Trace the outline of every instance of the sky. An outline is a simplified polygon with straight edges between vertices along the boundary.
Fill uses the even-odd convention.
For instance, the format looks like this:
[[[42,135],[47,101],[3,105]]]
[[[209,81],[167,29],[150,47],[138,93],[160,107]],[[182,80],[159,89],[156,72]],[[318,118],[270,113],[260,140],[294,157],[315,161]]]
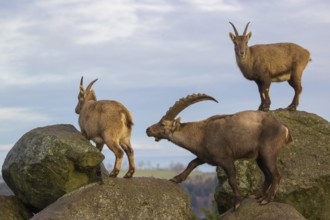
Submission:
[[[228,21],[233,22],[241,34],[247,22],[251,22],[248,30],[253,33],[248,45],[284,42],[295,42],[310,51],[312,60],[305,69],[302,80],[303,90],[298,110],[314,113],[330,121],[329,85],[330,79],[329,45],[330,33],[330,2],[326,0],[280,0],[276,1],[202,0],[49,0],[14,0],[0,2],[0,166],[11,147],[27,132],[37,127],[58,124],[72,124],[79,130],[78,117],[74,111],[77,101],[80,78],[84,75],[85,85],[98,78],[93,87],[99,99],[117,100],[123,104],[132,112],[134,119],[133,135],[131,139],[135,154],[136,163],[162,167],[172,163],[187,163],[196,156],[165,140],[156,143],[153,138],[147,137],[145,131],[147,127],[159,121],[171,105],[179,99],[193,93],[205,93],[216,98],[220,102],[202,102],[189,107],[180,114],[184,122],[200,120],[216,114],[230,114],[245,110],[256,110],[260,103],[257,87],[255,83],[244,78],[236,65],[234,47],[229,37],[229,32],[234,32]],[[293,98],[293,89],[285,82],[272,84],[270,93],[272,101],[271,110],[288,106]],[[107,165],[113,164],[114,159],[110,150],[104,150]],[[215,170],[210,165],[202,165],[201,170]]]

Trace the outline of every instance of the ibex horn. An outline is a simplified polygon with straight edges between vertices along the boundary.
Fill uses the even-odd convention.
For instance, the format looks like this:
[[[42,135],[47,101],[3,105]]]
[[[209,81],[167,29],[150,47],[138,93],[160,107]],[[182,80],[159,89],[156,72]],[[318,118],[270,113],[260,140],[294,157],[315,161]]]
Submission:
[[[232,26],[234,30],[236,36],[239,36],[238,32],[233,23],[229,22]]]
[[[93,81],[87,86],[86,91],[89,92],[90,91],[92,86],[98,79],[96,79]]]
[[[182,98],[173,105],[166,113],[163,117],[162,119],[171,120],[172,120],[183,110],[189,106],[197,102],[207,100],[212,100],[216,102],[218,102],[217,100],[212,97],[205,94],[194,94],[190,95],[186,96],[188,97]]]
[[[248,22],[243,33],[243,36],[245,36],[250,22]]]
[[[81,77],[80,86],[80,94],[84,94],[83,81],[83,76]]]

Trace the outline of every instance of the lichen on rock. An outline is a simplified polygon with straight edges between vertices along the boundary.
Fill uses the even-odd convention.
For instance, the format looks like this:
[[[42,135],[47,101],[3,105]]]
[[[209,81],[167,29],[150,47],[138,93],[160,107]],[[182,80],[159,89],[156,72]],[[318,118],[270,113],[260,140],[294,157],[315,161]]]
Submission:
[[[96,168],[105,157],[92,145],[71,125],[53,125],[45,127],[33,129],[22,136],[7,155],[2,168],[2,174],[5,181],[19,199],[35,212],[39,211],[63,195],[80,187],[98,180],[96,174]]]

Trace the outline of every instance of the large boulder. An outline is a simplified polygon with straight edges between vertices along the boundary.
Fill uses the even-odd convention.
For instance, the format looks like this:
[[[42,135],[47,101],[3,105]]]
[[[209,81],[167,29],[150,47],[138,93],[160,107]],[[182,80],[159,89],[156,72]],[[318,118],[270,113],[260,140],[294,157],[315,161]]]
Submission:
[[[167,180],[141,177],[139,178],[126,179],[122,178],[106,178],[102,184],[91,184],[81,188],[71,193],[65,195],[49,206],[34,216],[31,220],[43,220],[45,219],[60,220],[82,219],[89,220],[116,219],[121,220],[154,220],[158,219],[177,220],[191,220],[192,214],[188,196],[184,190],[178,185]]]
[[[296,209],[289,205],[281,203],[273,202],[266,205],[260,205],[256,200],[252,199],[243,200],[239,209],[234,211],[233,208],[229,210],[225,213],[220,216],[219,220],[275,220],[306,220]]]
[[[2,174],[5,181],[19,199],[31,209],[35,212],[39,211],[63,195],[90,183],[98,181],[96,174],[96,168],[105,157],[92,145],[71,125],[55,125],[35,129],[26,133],[14,146],[7,155],[2,168]]]
[[[275,200],[276,201],[289,204],[294,207],[308,219],[329,219],[330,213],[330,143],[330,123],[317,115],[299,111],[272,111],[271,113],[290,128],[294,141],[294,143],[282,149],[277,162],[282,178]],[[237,177],[242,196],[248,196],[258,188],[263,180],[263,176],[261,172],[254,161],[242,160],[235,163],[237,170]],[[218,169],[218,175],[220,184],[215,195],[220,211],[224,211],[228,209],[232,206],[232,191],[227,181],[227,178],[222,169]]]
[[[32,217],[32,213],[26,208],[22,202],[15,197],[13,196],[1,196],[0,194],[0,220],[27,220],[31,218]]]

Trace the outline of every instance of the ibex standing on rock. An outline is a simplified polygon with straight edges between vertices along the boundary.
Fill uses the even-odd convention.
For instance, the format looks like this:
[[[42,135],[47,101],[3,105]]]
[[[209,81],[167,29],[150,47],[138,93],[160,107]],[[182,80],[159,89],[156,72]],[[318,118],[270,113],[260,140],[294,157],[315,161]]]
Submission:
[[[234,161],[241,158],[251,158],[256,159],[257,164],[264,174],[264,183],[260,190],[254,195],[261,199],[261,204],[267,204],[273,199],[277,190],[281,178],[276,164],[279,152],[283,145],[290,143],[292,139],[288,128],[280,122],[268,112],[254,111],[247,111],[241,112],[231,115],[216,115],[201,121],[185,123],[181,123],[181,118],[174,119],[180,112],[192,104],[204,100],[211,100],[216,101],[214,98],[204,94],[194,94],[181,99],[174,104],[161,119],[159,122],[149,127],[146,132],[148,136],[155,137],[156,142],[162,139],[166,139],[177,145],[188,150],[198,157],[191,161],[185,170],[180,174],[170,180],[174,182],[179,183],[185,180],[194,168],[205,163],[223,168],[228,177],[230,185],[234,193],[234,206],[236,210],[239,207],[241,199],[236,180],[236,174]]]
[[[89,140],[93,140],[96,144],[97,148],[101,151],[105,143],[111,151],[115,154],[116,159],[114,167],[109,177],[116,177],[120,171],[123,155],[122,148],[127,155],[129,162],[129,169],[124,177],[128,178],[132,177],[135,171],[135,167],[133,150],[131,146],[130,140],[133,123],[133,119],[131,114],[120,102],[109,100],[103,100],[97,101],[95,93],[91,88],[97,79],[93,81],[87,86],[86,91],[83,87],[83,76],[80,83],[80,92],[78,96],[78,103],[74,111],[79,115],[79,124],[81,129],[81,133]]]
[[[299,97],[302,90],[301,81],[303,72],[310,59],[310,55],[309,51],[294,43],[282,43],[248,46],[248,42],[252,34],[250,31],[247,35],[247,30],[249,23],[246,26],[243,35],[239,35],[234,25],[230,22],[234,30],[235,34],[229,33],[229,35],[235,46],[236,61],[241,71],[245,78],[255,81],[258,86],[261,102],[258,110],[268,111],[271,103],[269,95],[269,90],[271,82],[278,82],[287,81],[293,88],[295,92],[292,102],[287,108],[289,110],[296,110],[299,103]]]

